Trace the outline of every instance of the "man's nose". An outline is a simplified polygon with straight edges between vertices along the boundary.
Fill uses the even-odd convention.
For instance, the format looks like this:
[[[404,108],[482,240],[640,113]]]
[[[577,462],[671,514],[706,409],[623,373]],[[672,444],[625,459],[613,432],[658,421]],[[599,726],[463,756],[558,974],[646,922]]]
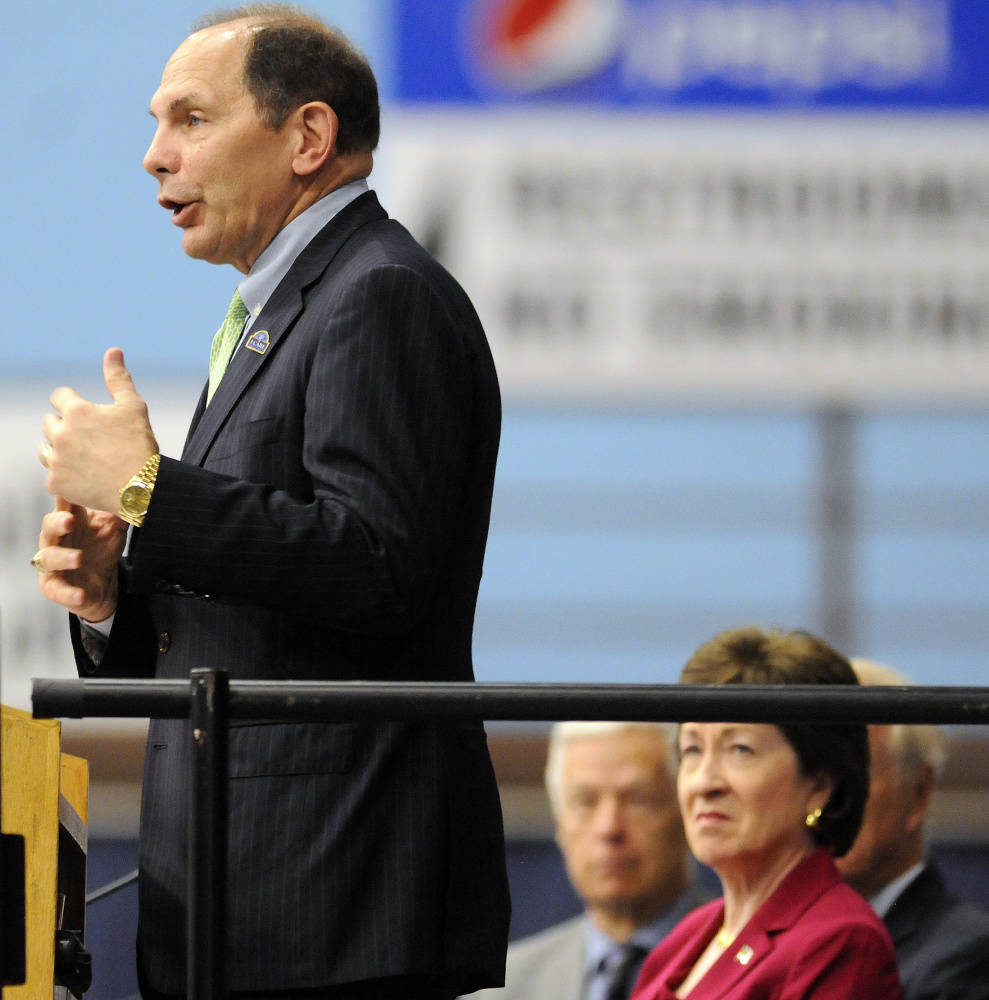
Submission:
[[[619,836],[623,829],[621,805],[617,798],[607,797],[600,801],[595,812],[595,829],[600,836],[611,837]]]
[[[177,157],[168,147],[160,127],[156,132],[148,149],[143,159],[144,169],[153,176],[159,177],[164,174],[177,172]]]

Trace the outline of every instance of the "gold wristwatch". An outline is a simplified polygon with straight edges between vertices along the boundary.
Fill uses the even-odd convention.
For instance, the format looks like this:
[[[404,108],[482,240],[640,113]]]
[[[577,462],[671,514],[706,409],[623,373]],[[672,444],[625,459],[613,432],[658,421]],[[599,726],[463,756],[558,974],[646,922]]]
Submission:
[[[120,502],[118,516],[133,526],[140,527],[148,509],[160,462],[160,454],[154,454],[145,464],[119,491]]]

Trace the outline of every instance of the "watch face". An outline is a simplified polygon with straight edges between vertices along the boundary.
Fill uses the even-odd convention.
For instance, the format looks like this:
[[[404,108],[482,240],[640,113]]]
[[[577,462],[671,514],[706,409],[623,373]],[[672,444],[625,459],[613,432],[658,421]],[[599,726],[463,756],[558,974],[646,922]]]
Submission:
[[[120,507],[122,511],[133,516],[139,516],[145,514],[149,506],[151,494],[144,484],[131,484],[124,488],[120,495]]]

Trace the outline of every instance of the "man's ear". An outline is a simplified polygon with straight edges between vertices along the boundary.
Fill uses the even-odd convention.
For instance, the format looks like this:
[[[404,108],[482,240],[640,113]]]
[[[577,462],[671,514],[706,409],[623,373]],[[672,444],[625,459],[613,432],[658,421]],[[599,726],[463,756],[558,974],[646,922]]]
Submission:
[[[906,782],[906,786],[910,799],[910,806],[906,819],[906,829],[911,833],[923,826],[933,792],[935,783],[933,770],[927,762],[920,764],[915,775]]]
[[[297,176],[307,177],[321,169],[334,153],[339,125],[338,119],[333,109],[323,102],[310,102],[300,107],[293,115],[293,124],[297,133],[297,143],[292,161],[292,167]]]

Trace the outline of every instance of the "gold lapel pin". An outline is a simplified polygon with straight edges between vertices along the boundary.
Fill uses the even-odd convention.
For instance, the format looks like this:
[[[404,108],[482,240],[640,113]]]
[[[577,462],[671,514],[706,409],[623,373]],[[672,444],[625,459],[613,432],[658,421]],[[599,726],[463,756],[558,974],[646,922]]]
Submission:
[[[252,333],[244,346],[249,349],[263,355],[269,347],[270,341],[268,330],[261,330]]]
[[[754,955],[754,952],[751,946],[747,945],[743,945],[736,954],[735,959],[737,962],[744,966],[748,964]]]

